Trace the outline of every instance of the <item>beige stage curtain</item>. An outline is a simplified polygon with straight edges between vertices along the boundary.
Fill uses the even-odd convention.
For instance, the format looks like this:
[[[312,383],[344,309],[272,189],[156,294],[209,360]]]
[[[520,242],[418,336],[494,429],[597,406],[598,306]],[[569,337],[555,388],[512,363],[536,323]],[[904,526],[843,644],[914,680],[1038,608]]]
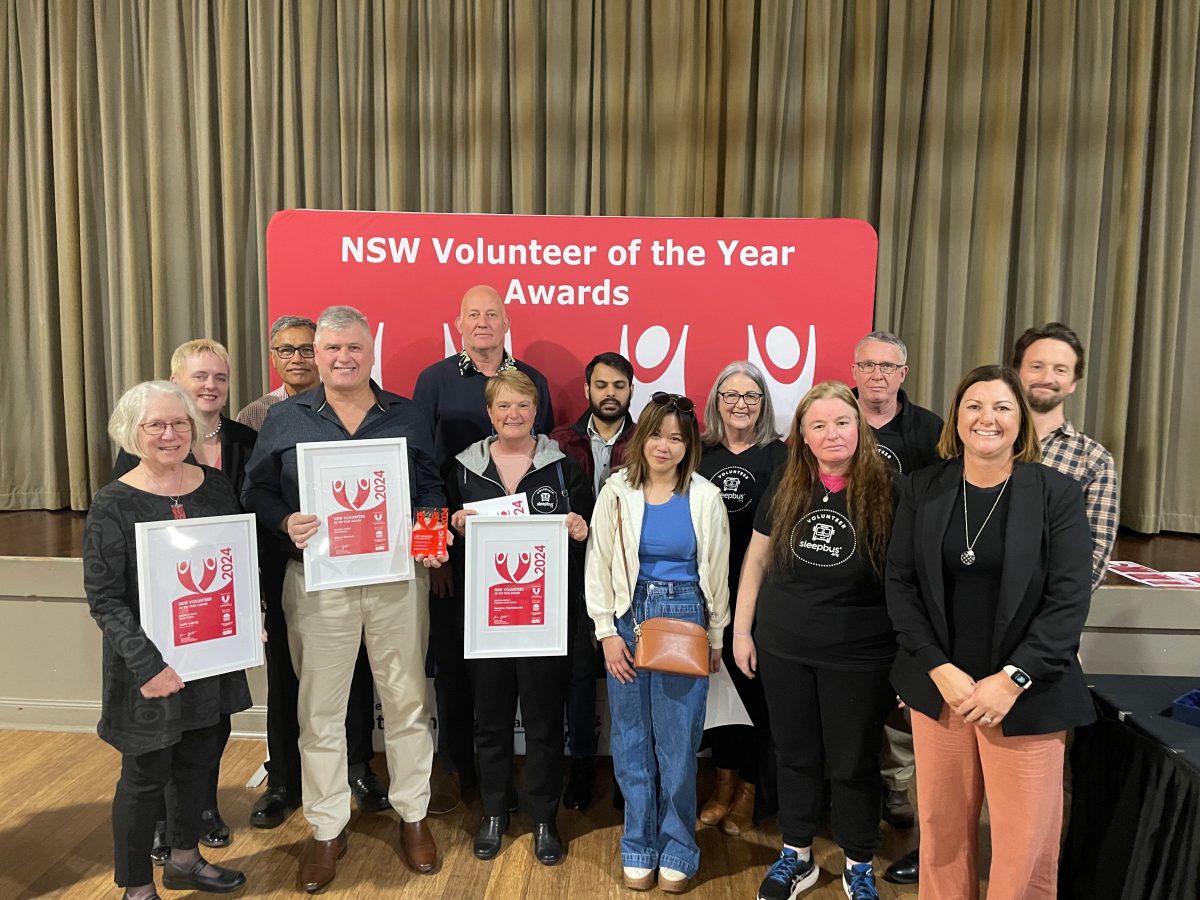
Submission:
[[[1089,350],[1089,374],[1068,407],[1071,418],[1115,452],[1123,479],[1123,523],[1142,531],[1200,531],[1200,478],[1187,477],[1200,453],[1200,419],[1184,403],[1200,362],[1200,236],[1200,5],[1193,0],[811,2],[708,0],[451,2],[7,0],[0,11],[0,120],[0,287],[6,314],[0,369],[0,508],[84,508],[109,471],[106,412],[125,385],[166,371],[170,350],[182,340],[206,334],[227,342],[235,360],[232,405],[257,397],[265,385],[265,227],[273,212],[288,207],[619,215],[848,216],[870,220],[881,235],[875,320],[909,341],[913,398],[940,411],[960,374],[973,365],[1007,358],[1013,339],[1026,325],[1062,318],[1078,330]]]

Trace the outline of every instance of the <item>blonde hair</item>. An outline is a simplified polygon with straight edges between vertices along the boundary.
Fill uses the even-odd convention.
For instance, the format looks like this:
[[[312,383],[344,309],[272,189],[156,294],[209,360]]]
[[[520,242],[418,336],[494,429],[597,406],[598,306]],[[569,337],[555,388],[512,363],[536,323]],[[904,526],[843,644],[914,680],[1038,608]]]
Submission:
[[[490,408],[499,392],[506,388],[515,393],[532,398],[535,408],[539,400],[537,387],[526,374],[516,369],[509,369],[488,378],[485,385],[485,405]]]
[[[139,442],[141,434],[140,425],[152,400],[157,396],[168,395],[180,400],[192,426],[189,448],[193,452],[201,441],[203,432],[199,413],[190,394],[179,385],[168,381],[147,381],[135,385],[126,390],[119,399],[108,422],[108,435],[124,451],[141,459],[143,455]]]
[[[205,338],[187,341],[175,349],[171,359],[171,376],[177,378],[183,375],[187,360],[192,356],[204,353],[211,353],[225,363],[226,367],[231,369],[230,357],[226,348],[219,342]]]

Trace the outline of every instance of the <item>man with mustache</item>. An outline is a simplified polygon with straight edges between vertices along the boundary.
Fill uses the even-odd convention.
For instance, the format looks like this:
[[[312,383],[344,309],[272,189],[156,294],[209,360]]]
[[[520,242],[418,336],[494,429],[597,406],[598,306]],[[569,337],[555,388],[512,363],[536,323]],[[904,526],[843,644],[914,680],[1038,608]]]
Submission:
[[[568,456],[572,457],[591,480],[595,497],[614,468],[622,465],[625,448],[634,431],[635,424],[629,412],[633,388],[633,367],[626,358],[616,352],[604,352],[593,358],[586,367],[584,391],[589,408],[574,424],[557,427],[551,436]],[[603,675],[602,656],[593,644],[590,617],[577,615],[571,644],[572,674],[567,703],[567,747],[571,757],[570,774],[562,802],[570,809],[584,809],[590,805],[594,783],[597,736],[595,728],[596,678]],[[613,802],[620,804],[619,792]]]
[[[1075,332],[1061,322],[1051,322],[1040,328],[1029,328],[1018,339],[1014,347],[1013,366],[1018,372],[1041,444],[1044,464],[1077,480],[1083,489],[1087,514],[1093,538],[1092,590],[1096,590],[1102,582],[1115,540],[1119,521],[1118,482],[1113,458],[1103,445],[1074,428],[1065,415],[1063,403],[1075,390],[1084,373],[1084,348]]]

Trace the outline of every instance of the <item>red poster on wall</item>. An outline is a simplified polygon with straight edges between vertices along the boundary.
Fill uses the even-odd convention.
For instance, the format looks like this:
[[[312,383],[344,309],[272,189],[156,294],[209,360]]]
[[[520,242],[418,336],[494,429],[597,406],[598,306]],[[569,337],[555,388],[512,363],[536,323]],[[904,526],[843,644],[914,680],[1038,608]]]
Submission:
[[[738,219],[477,215],[289,210],[274,215],[267,232],[268,307],[271,320],[286,313],[315,317],[326,305],[350,304],[365,312],[373,327],[376,347],[376,381],[408,397],[422,368],[462,348],[454,323],[463,293],[474,284],[489,283],[504,297],[511,322],[510,350],[547,376],[558,422],[574,420],[585,408],[582,386],[584,365],[598,352],[616,350],[633,362],[637,387],[632,410],[636,415],[655,390],[685,393],[702,403],[724,364],[747,358],[764,369],[777,409],[777,424],[784,429],[800,397],[814,382],[830,378],[848,381],[854,343],[871,329],[878,240],[869,223],[847,219]]]

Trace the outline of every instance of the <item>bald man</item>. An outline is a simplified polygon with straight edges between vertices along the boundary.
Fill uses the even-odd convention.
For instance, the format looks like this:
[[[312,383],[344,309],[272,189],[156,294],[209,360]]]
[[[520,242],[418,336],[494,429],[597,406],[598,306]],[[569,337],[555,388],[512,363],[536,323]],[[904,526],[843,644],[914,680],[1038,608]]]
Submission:
[[[549,387],[542,373],[506,353],[505,340],[510,324],[502,297],[491,285],[476,285],[464,293],[455,326],[461,337],[463,350],[427,367],[418,377],[412,396],[433,426],[435,458],[443,477],[448,475],[459,452],[494,433],[484,397],[487,380],[502,371],[516,369],[528,375],[537,388],[539,401],[533,432],[549,435],[554,426]],[[430,812],[449,812],[461,802],[461,790],[476,785],[473,736],[473,699],[463,655],[464,608],[460,585],[453,584],[450,567],[444,567],[431,579],[430,644],[433,651],[438,715],[438,759],[447,775],[434,781]]]

